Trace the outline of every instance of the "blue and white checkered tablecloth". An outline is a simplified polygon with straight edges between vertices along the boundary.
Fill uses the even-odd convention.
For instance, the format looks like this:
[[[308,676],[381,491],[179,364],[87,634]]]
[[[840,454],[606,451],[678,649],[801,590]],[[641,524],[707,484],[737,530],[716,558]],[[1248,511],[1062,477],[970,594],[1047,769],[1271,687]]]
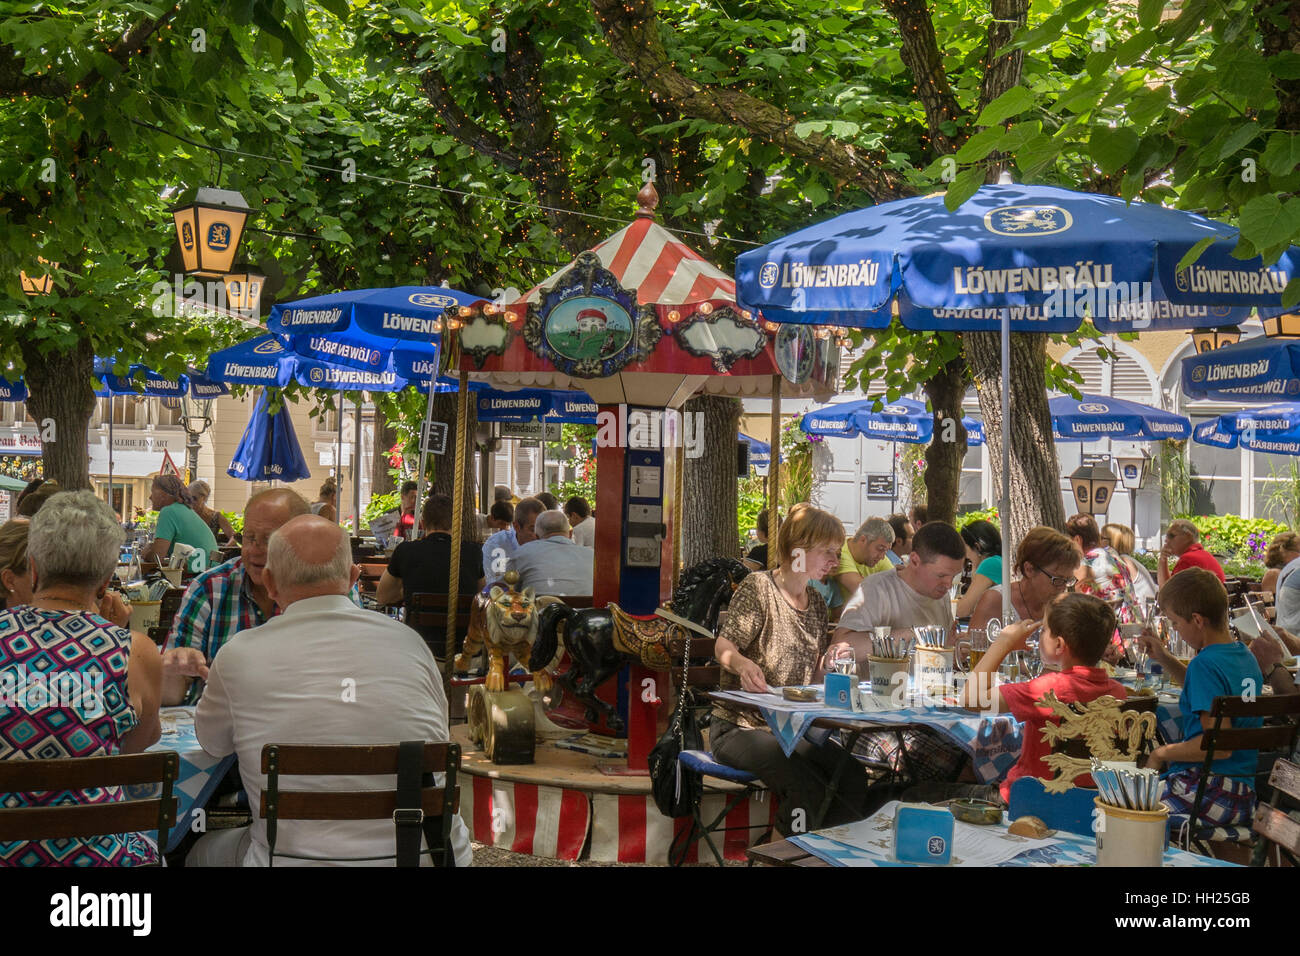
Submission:
[[[195,811],[204,808],[218,785],[234,762],[234,755],[219,758],[213,757],[202,750],[197,740],[194,727],[194,707],[164,707],[161,712],[164,729],[163,737],[149,751],[175,751],[180,757],[178,778],[173,788],[178,802],[177,824],[170,830],[167,851],[173,851],[192,827]],[[150,785],[130,786],[127,793],[134,799],[146,799],[159,794],[158,787]],[[149,835],[156,839],[157,831],[151,831]]]
[[[1180,688],[1174,686],[1158,692],[1157,713],[1157,724],[1159,735],[1164,742],[1177,742],[1183,739],[1179,702]],[[1115,679],[1132,691],[1137,687],[1137,681],[1130,671],[1119,671]]]
[[[823,861],[835,867],[887,867],[914,866],[894,860],[891,852],[893,808],[892,802],[870,819],[879,821],[880,840],[864,845],[851,845],[831,839],[817,832],[791,836],[789,841]],[[1096,838],[1060,831],[1052,837],[1054,844],[1030,849],[996,865],[1006,867],[1051,866],[1096,866]],[[1235,864],[1171,848],[1165,851],[1163,861],[1164,867],[1229,867]],[[954,854],[960,861],[961,851],[960,834],[954,848]],[[1005,832],[1005,824],[997,828]]]
[[[741,691],[718,692],[715,696],[757,706],[788,757],[815,720],[824,717],[873,724],[926,726],[942,734],[971,755],[975,775],[980,782],[989,783],[1003,778],[1019,757],[1022,741],[1022,724],[1007,714],[987,716],[953,706],[918,705],[900,708],[890,707],[888,699],[871,696],[869,684],[864,684],[864,696],[875,709],[860,713],[826,705],[822,702],[801,703],[788,701],[776,694],[752,694]]]

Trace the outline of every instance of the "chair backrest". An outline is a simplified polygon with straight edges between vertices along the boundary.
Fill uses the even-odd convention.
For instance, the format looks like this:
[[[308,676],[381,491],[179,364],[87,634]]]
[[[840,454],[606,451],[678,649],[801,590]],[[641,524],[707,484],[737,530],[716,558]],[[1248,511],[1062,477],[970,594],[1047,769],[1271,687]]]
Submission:
[[[1300,726],[1295,720],[1300,717],[1300,694],[1260,696],[1249,701],[1239,695],[1216,697],[1210,714],[1215,724],[1202,733],[1200,748],[1206,752],[1203,773],[1209,773],[1215,751],[1260,750],[1279,750],[1289,754],[1294,750]],[[1250,718],[1287,718],[1283,723],[1252,728],[1223,726],[1224,721]]]
[[[84,838],[157,829],[160,858],[177,815],[177,801],[173,796],[173,786],[178,774],[179,756],[173,751],[114,756],[0,761],[0,793],[99,789],[110,787],[153,784],[162,790],[156,798],[93,804],[68,804],[53,806],[0,808],[0,842]]]
[[[461,760],[460,746],[450,743],[423,743],[420,753],[420,781],[418,806],[399,807],[399,790],[330,791],[281,790],[279,776],[348,775],[393,775],[399,773],[399,753],[404,745],[356,746],[319,746],[268,744],[263,747],[261,769],[268,779],[261,795],[259,816],[267,821],[268,846],[273,863],[278,820],[364,820],[393,819],[396,829],[404,825],[418,825],[424,834],[429,852],[437,865],[452,865],[453,852],[450,843],[451,821],[460,808],[457,778]],[[445,773],[443,785],[433,783],[433,773]],[[332,858],[279,855],[328,862]]]
[[[1060,740],[1053,744],[1052,752],[1078,759],[1088,759],[1101,754],[1094,754],[1087,741],[1082,735]],[[1155,696],[1128,698],[1119,705],[1121,714],[1130,712],[1140,714],[1145,713],[1158,714],[1158,701]],[[1122,726],[1116,726],[1112,745],[1115,749],[1127,752],[1129,742]],[[1144,754],[1150,751],[1154,744],[1154,734],[1141,736],[1137,752],[1132,755],[1135,760],[1139,753]],[[1080,704],[1069,705],[1076,713],[1080,712]],[[1101,759],[1113,759],[1108,756]]]
[[[435,636],[425,639],[436,660],[444,660],[450,651],[453,656],[456,650],[447,648],[446,633],[450,603],[448,594],[415,592],[405,606],[405,623],[411,627],[434,632]],[[458,595],[454,612],[456,634],[467,633],[475,595]]]
[[[1297,857],[1300,853],[1300,822],[1274,804],[1281,803],[1284,798],[1289,798],[1292,802],[1300,801],[1300,766],[1285,758],[1277,758],[1268,781],[1274,790],[1273,802],[1261,801],[1257,806],[1252,829],[1266,840],[1276,844],[1285,852],[1294,867],[1297,863]]]

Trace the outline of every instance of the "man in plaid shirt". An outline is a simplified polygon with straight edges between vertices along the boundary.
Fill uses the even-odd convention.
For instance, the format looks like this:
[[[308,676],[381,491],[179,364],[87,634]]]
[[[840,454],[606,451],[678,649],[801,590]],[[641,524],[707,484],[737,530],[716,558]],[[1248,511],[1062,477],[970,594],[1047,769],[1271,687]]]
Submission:
[[[220,649],[238,632],[262,624],[274,616],[276,609],[263,581],[270,535],[293,517],[312,513],[308,502],[290,489],[277,488],[255,494],[245,506],[241,556],[202,573],[191,582],[167,639],[164,652],[163,705],[194,704],[201,695],[209,666]]]

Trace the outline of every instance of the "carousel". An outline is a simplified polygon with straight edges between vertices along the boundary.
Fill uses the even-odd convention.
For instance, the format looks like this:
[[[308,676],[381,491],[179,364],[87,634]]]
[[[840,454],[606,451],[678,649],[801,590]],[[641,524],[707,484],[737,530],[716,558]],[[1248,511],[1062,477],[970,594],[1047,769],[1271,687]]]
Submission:
[[[595,571],[591,598],[520,594],[510,585],[478,600],[470,614],[467,653],[486,643],[490,670],[480,679],[448,674],[452,694],[469,690],[468,724],[452,728],[470,784],[460,810],[477,841],[532,855],[576,859],[588,845],[593,861],[666,862],[670,842],[690,821],[661,816],[652,797],[646,759],[672,711],[675,695],[670,674],[691,634],[711,650],[719,609],[735,587],[737,562],[730,555],[692,569],[681,569],[682,483],[688,426],[681,409],[696,394],[771,398],[774,434],[778,434],[781,397],[826,399],[834,392],[839,360],[838,340],[805,326],[768,324],[736,304],[734,280],[654,221],[658,195],[649,183],[638,193],[639,212],[630,224],[537,285],[513,304],[484,303],[447,310],[443,343],[447,373],[459,375],[458,435],[454,446],[456,513],[461,514],[471,448],[467,412],[471,382],[502,389],[568,390],[585,393],[598,406]],[[728,826],[767,824],[771,806],[751,800],[733,809]],[[576,707],[586,726],[552,722],[557,699]],[[501,623],[513,614],[529,621],[528,638],[510,637]],[[728,832],[727,855],[742,859],[746,840]],[[450,581],[459,580],[459,527],[452,542]],[[726,785],[706,792],[705,802],[724,806]],[[768,481],[774,493],[779,481],[779,461],[773,457]],[[456,617],[448,615],[448,640],[454,640]],[[512,662],[529,673],[511,675]],[[575,739],[601,744],[575,747]]]

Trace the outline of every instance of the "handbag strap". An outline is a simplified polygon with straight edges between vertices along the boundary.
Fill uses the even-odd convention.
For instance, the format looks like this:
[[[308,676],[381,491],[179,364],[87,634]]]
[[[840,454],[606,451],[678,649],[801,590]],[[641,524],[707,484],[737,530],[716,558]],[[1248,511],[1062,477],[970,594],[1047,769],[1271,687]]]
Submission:
[[[686,699],[689,683],[689,669],[691,634],[690,629],[682,628],[682,632],[685,636],[682,670],[681,688],[680,686],[676,719],[678,727],[679,749],[685,750],[685,709]]]

